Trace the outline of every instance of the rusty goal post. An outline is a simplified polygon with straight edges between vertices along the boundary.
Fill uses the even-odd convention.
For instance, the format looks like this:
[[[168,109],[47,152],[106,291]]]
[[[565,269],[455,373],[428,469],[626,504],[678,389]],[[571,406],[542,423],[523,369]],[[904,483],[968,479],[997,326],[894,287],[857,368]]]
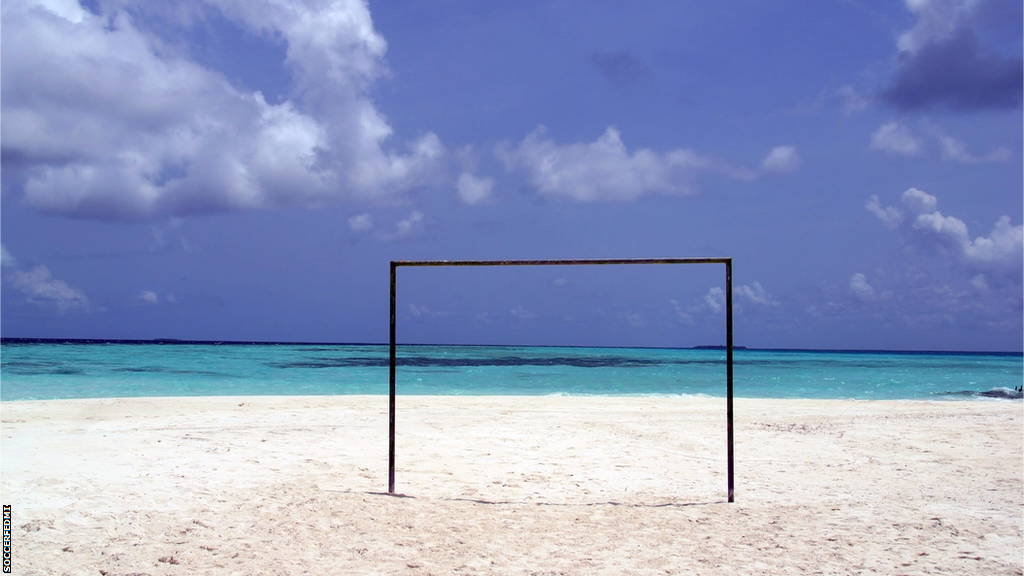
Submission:
[[[396,398],[396,306],[397,268],[402,267],[465,267],[488,266],[565,266],[588,265],[650,265],[673,264],[725,264],[726,326],[726,407],[727,429],[727,502],[734,502],[733,401],[733,310],[732,287],[732,257],[713,257],[708,258],[584,259],[512,260],[450,260],[390,261],[390,332],[389,355],[389,456],[388,493],[395,494]]]

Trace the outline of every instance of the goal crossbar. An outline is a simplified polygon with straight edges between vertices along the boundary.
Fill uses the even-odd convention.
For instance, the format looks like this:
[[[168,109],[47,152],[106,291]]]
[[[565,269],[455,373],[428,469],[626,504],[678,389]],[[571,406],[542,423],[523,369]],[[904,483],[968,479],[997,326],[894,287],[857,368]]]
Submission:
[[[732,257],[712,257],[707,258],[559,259],[524,260],[448,260],[390,261],[390,334],[389,357],[389,459],[388,493],[395,494],[396,386],[396,291],[398,267],[456,267],[489,266],[617,265],[644,264],[648,265],[663,264],[724,264],[726,275],[726,371],[727,375],[726,390],[727,444],[727,502],[734,502],[733,411],[733,343]]]

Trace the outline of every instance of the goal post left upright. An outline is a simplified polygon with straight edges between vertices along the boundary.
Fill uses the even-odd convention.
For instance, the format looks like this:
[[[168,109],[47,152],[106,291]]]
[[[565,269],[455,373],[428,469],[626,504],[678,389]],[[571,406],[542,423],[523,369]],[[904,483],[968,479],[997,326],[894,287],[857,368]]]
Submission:
[[[393,494],[395,490],[395,449],[396,427],[396,283],[397,263],[393,261],[390,264],[390,334],[389,357],[389,466],[388,493]]]

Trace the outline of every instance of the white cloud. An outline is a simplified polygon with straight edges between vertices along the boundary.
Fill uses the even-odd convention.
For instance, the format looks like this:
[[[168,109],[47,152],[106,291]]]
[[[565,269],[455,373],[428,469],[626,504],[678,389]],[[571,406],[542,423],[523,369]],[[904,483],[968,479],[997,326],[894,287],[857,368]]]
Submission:
[[[726,302],[725,289],[714,285],[702,298],[685,307],[673,298],[668,301],[672,304],[672,309],[676,316],[676,320],[681,324],[692,325],[698,317],[712,315],[725,315]],[[779,301],[772,297],[758,281],[750,284],[733,285],[732,290],[732,298],[733,306],[742,310],[755,310],[779,305]]]
[[[936,211],[937,207],[937,199],[936,197],[921,190],[912,187],[906,190],[901,197],[901,201],[911,209],[914,213],[931,213]]]
[[[419,233],[422,229],[423,225],[424,215],[418,211],[412,211],[409,216],[398,221],[395,225],[394,231],[389,233],[381,234],[380,239],[387,241],[391,241],[404,239]]]
[[[725,293],[723,289],[718,287],[712,287],[704,297],[704,302],[707,309],[716,314],[724,312],[727,303]]]
[[[916,17],[915,26],[898,37],[897,46],[900,51],[913,52],[918,51],[930,43],[947,39],[953,35],[968,11],[973,11],[973,7],[977,4],[978,0],[905,0],[905,5]]]
[[[35,4],[44,8],[54,14],[75,23],[80,23],[90,13],[82,7],[78,0],[38,0]]]
[[[874,300],[876,296],[876,292],[873,286],[868,283],[866,276],[862,273],[855,273],[851,278],[848,285],[858,299],[866,301]]]
[[[433,310],[425,306],[420,306],[410,303],[408,309],[411,315],[416,318],[438,318],[450,316],[450,312],[444,311]]]
[[[870,148],[883,151],[892,154],[907,156],[915,156],[922,153],[922,140],[916,136],[904,125],[898,122],[890,122],[879,127],[871,136]]]
[[[641,149],[629,152],[617,129],[610,127],[594,142],[559,144],[545,137],[545,130],[542,126],[529,135],[516,148],[500,147],[497,153],[509,170],[520,169],[526,172],[532,185],[540,195],[583,202],[592,201],[631,201],[648,194],[688,195],[695,192],[697,177],[700,173],[710,171],[741,179],[756,179],[756,172],[747,169],[735,168],[706,156],[702,156],[689,149],[676,149],[660,154],[649,149]]]
[[[688,321],[692,313],[699,312],[709,312],[713,314],[721,314],[725,312],[727,302],[725,290],[719,287],[711,287],[703,298],[703,304],[693,307],[687,311],[683,311],[676,301],[671,301],[680,320]],[[734,285],[733,290],[733,304],[743,303],[761,307],[776,306],[780,304],[768,293],[759,282],[755,281],[748,285]]]
[[[46,266],[39,265],[28,271],[16,271],[11,274],[14,288],[24,294],[27,302],[43,307],[52,307],[62,312],[76,309],[89,310],[89,301],[83,292],[69,286],[65,281],[54,279]]]
[[[373,220],[371,215],[364,213],[348,218],[348,225],[351,230],[355,232],[367,232],[373,228]]]
[[[564,278],[557,278],[552,280],[552,285],[560,287],[565,286],[569,284],[569,283],[568,279]]]
[[[457,188],[458,194],[462,201],[471,205],[476,204],[489,198],[492,192],[494,182],[494,178],[478,177],[468,173],[462,173],[457,180]]]
[[[865,206],[870,212],[883,221],[884,224],[891,229],[897,228],[903,219],[903,214],[898,208],[891,206],[883,208],[877,195],[873,195],[868,198]]]
[[[736,295],[740,298],[756,305],[773,306],[778,304],[766,291],[759,283],[755,281],[750,285],[740,285],[735,288]]]
[[[993,263],[1004,263],[1020,265],[1022,254],[1024,250],[1024,226],[1011,226],[1009,217],[1004,215],[998,219],[989,236],[975,238],[963,244],[964,254],[968,259],[976,262]]]
[[[998,148],[983,156],[977,156],[968,152],[964,142],[937,131],[935,135],[939,142],[941,147],[943,159],[965,164],[971,164],[993,162],[1006,162],[1010,160],[1011,156],[1010,151],[1005,148]]]
[[[391,148],[393,130],[371,101],[370,92],[376,79],[384,74],[385,41],[374,29],[367,6],[359,1],[213,0],[208,4],[195,0],[180,4],[181,12],[195,11],[200,17],[175,20],[147,17],[161,6],[134,0],[100,3],[97,15],[74,4],[12,0],[3,4],[2,132],[5,154],[16,155],[26,203],[42,211],[84,218],[123,219],[285,205],[309,205],[350,198],[371,199],[396,195],[433,179],[446,152],[438,137],[430,132],[409,143],[404,153]],[[191,26],[203,26],[202,13],[215,10],[257,38],[277,38],[288,47],[284,67],[292,74],[294,98],[269,104],[261,93],[231,83],[222,73],[196,63],[183,47]]]
[[[890,226],[895,221],[905,243],[921,251],[948,257],[973,269],[980,268],[1003,273],[1020,281],[1019,275],[1024,257],[1024,225],[1012,226],[1008,216],[1000,217],[988,236],[971,237],[966,224],[956,217],[943,215],[938,209],[938,198],[917,188],[910,188],[903,193],[901,201],[908,214],[895,207],[881,208],[877,202],[868,201],[868,209]]]
[[[158,252],[167,250],[176,245],[184,252],[189,253],[198,253],[203,250],[186,236],[183,231],[183,219],[176,217],[172,217],[167,220],[166,224],[154,224],[149,227],[151,233],[153,237],[154,242],[149,248],[149,252]]]
[[[520,305],[514,308],[510,309],[509,313],[518,320],[523,321],[531,320],[536,319],[540,317],[540,315],[536,313],[531,311]]]
[[[987,281],[984,275],[980,273],[971,278],[970,283],[974,288],[980,291],[985,291],[989,289]]]
[[[965,164],[971,164],[991,162],[1005,162],[1010,160],[1011,154],[1008,149],[1000,147],[985,155],[979,156],[968,152],[966,143],[946,134],[936,125],[924,120],[922,128],[926,135],[931,137],[939,145],[943,159]],[[872,136],[869,148],[905,156],[917,156],[925,154],[924,140],[915,134],[906,126],[898,122],[891,122],[881,126]]]
[[[147,290],[143,290],[138,296],[139,299],[149,304],[157,304],[159,301],[159,297],[157,293]]]
[[[763,170],[770,172],[792,172],[799,168],[801,161],[799,156],[795,147],[791,146],[777,146],[771,150],[769,154],[763,160],[761,166]]]
[[[912,264],[902,275],[891,276],[892,289],[882,289],[880,283],[861,273],[855,274],[837,291],[821,286],[804,311],[820,321],[833,323],[838,328],[853,326],[867,318],[872,319],[876,326],[887,329],[924,331],[918,335],[925,339],[954,331],[974,332],[977,338],[987,339],[1002,331],[1006,343],[1019,342],[1022,318],[1020,314],[1011,312],[1021,310],[1021,293],[1019,284],[1002,281],[989,286],[984,274],[954,278],[945,270],[934,269],[930,271]]]
[[[677,320],[681,323],[688,324],[694,323],[692,311],[687,310],[682,307],[677,300],[673,299],[668,300],[671,304],[676,315]]]
[[[647,326],[647,322],[640,313],[626,313],[625,318],[628,325],[633,328],[643,328]]]
[[[844,114],[849,115],[855,112],[863,111],[869,107],[870,100],[852,87],[848,85],[843,85],[834,93]]]
[[[16,259],[12,256],[2,244],[0,244],[0,267],[16,267],[17,263]]]

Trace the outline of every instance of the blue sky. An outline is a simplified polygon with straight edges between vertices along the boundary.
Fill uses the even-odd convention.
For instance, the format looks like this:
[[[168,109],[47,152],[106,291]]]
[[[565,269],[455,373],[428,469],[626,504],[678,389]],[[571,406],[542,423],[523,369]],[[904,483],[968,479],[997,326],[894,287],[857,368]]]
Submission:
[[[393,259],[454,259],[732,256],[735,260],[736,340],[750,347],[1021,350],[1024,187],[1022,180],[1022,16],[1019,2],[992,0],[649,2],[372,2],[316,0],[131,1],[7,0],[2,4],[2,198],[2,335],[10,337],[145,338],[381,342],[387,340],[388,262]],[[399,276],[399,339],[406,342],[685,346],[724,342],[721,266],[438,270],[402,269]]]

